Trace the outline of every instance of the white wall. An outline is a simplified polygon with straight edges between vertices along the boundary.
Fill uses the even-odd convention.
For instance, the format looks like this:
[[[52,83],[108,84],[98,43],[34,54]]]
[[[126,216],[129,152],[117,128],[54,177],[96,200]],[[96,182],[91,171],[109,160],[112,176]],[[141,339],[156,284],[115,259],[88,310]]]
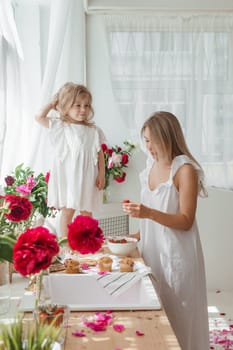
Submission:
[[[199,225],[206,265],[207,283],[208,289],[213,290],[233,290],[233,254],[232,250],[233,244],[233,192],[215,189],[208,189],[209,195],[208,199],[200,199],[198,205],[198,211],[197,218]]]
[[[233,290],[233,274],[232,270],[233,262],[233,256],[232,252],[233,242],[233,217],[232,213],[233,205],[233,192],[210,189],[208,199],[199,199],[197,218],[199,225],[201,238],[203,245],[203,250],[206,264],[207,286],[209,290]],[[108,65],[107,61],[108,53],[105,44],[105,35],[103,25],[99,16],[92,15],[87,18],[87,84],[93,93],[96,123],[103,128],[107,137],[112,144],[119,143],[126,139],[131,138],[130,132],[127,128],[119,113],[112,94],[111,85],[108,76]],[[140,189],[138,175],[145,165],[145,158],[142,152],[137,151],[133,157],[128,170],[126,182],[120,185],[115,183],[111,188],[111,200],[121,201],[124,197],[138,201]],[[138,223],[136,219],[131,219],[130,224],[131,231],[136,230]]]

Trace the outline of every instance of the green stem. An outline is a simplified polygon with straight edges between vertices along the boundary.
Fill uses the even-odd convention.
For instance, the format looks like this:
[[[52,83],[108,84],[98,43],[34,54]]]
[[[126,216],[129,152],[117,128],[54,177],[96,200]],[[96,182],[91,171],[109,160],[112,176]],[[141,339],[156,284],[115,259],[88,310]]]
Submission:
[[[67,237],[63,237],[59,240],[58,241],[59,246],[60,245],[68,243],[68,241]]]
[[[0,240],[5,240],[11,243],[15,244],[16,242],[16,240],[8,236],[4,235],[0,235]]]
[[[42,270],[37,274],[36,279],[36,295],[35,306],[37,309],[41,296],[42,283],[43,275],[43,270]]]

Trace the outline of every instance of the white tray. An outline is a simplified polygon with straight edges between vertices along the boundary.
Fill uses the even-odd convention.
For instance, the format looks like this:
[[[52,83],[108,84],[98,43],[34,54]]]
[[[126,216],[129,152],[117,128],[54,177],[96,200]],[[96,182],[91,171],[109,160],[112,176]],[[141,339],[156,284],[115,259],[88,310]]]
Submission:
[[[70,309],[76,311],[113,310],[148,310],[161,309],[161,305],[151,281],[150,277],[146,276],[141,279],[133,286],[120,295],[116,297],[111,296],[97,281],[93,276],[82,274],[73,275],[67,274],[51,274],[49,278],[51,302],[56,303],[69,305]],[[31,292],[25,292],[22,298],[20,306],[20,311],[31,311],[34,309],[35,301],[35,295]]]

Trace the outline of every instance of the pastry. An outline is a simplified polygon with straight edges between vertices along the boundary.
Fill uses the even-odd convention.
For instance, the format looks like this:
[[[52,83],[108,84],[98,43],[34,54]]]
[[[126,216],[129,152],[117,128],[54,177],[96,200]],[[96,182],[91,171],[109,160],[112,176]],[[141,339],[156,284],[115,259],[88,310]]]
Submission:
[[[103,256],[105,257],[101,257],[98,261],[98,268],[100,272],[106,271],[111,272],[112,270],[112,265],[113,261],[112,258],[111,258],[107,256]]]
[[[132,272],[134,267],[134,260],[132,258],[128,257],[121,259],[119,263],[120,265],[120,272]]]
[[[71,258],[66,258],[64,262],[65,272],[71,274],[75,273],[79,273],[80,271],[80,265],[79,261]]]

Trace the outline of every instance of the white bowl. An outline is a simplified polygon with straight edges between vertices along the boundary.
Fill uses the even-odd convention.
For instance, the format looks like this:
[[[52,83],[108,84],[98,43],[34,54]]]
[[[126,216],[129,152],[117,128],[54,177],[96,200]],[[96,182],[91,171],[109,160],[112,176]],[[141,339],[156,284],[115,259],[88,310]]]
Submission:
[[[133,252],[136,249],[137,245],[137,239],[135,238],[124,236],[118,236],[114,237],[107,237],[107,244],[109,249],[113,254],[126,256]],[[122,243],[119,241],[124,240],[128,241],[126,243]]]

